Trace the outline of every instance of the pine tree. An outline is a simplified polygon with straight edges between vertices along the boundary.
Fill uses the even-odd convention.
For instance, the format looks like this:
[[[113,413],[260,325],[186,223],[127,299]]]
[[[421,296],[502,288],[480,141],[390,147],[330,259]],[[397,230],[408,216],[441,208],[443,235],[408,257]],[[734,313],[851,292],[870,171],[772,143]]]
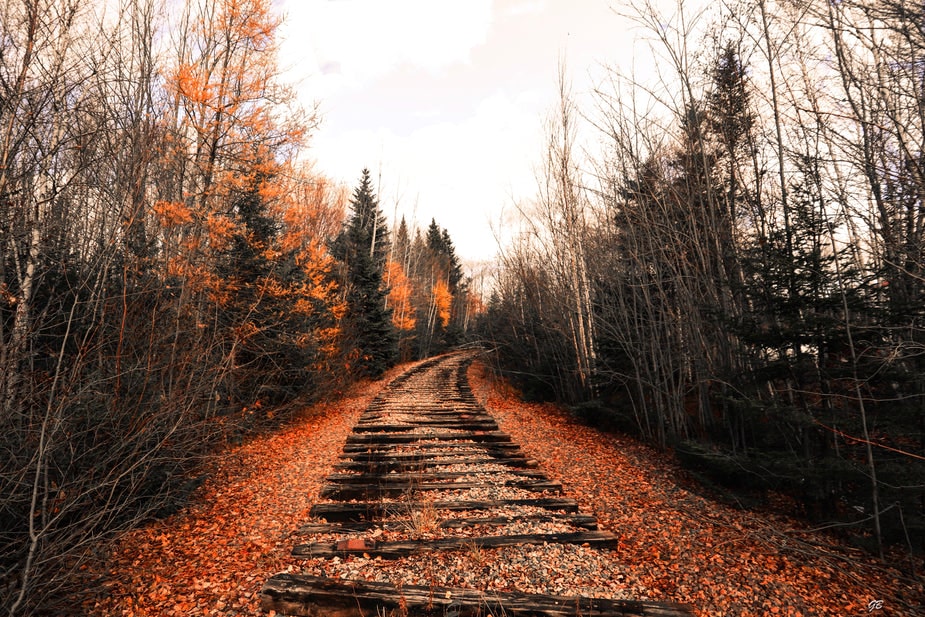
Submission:
[[[468,296],[462,269],[448,232],[441,228],[433,218],[423,237],[419,233],[412,246],[412,253],[416,253],[418,265],[416,276],[418,315],[422,318],[417,321],[417,336],[418,356],[424,357],[461,343],[463,336],[462,322],[465,317],[465,306]]]
[[[460,263],[455,253],[455,249],[449,235],[448,231],[439,227],[433,218],[427,230],[427,247],[440,272],[444,276],[451,292],[455,293],[463,279],[463,275]]]
[[[258,402],[278,405],[301,393],[308,382],[306,371],[309,362],[303,348],[297,342],[299,333],[307,327],[297,311],[290,310],[297,290],[305,278],[292,259],[279,251],[280,223],[271,216],[270,207],[262,193],[260,183],[256,182],[234,199],[231,220],[233,227],[227,246],[217,260],[217,274],[222,283],[221,295],[223,308],[217,315],[224,336],[223,353],[232,360],[228,363],[233,367],[223,388],[232,406],[251,406]]]
[[[379,375],[395,362],[397,353],[397,335],[387,303],[388,291],[383,279],[389,248],[388,229],[372,187],[368,169],[363,169],[359,187],[355,189],[351,202],[351,217],[335,241],[331,252],[343,264],[343,277],[346,290],[347,314],[345,320],[345,334],[356,350],[356,358],[353,368],[356,373],[374,377]]]
[[[405,261],[408,256],[411,246],[410,234],[404,215],[401,220],[397,231],[394,246],[396,256],[395,259],[401,261],[404,267],[406,265]]]

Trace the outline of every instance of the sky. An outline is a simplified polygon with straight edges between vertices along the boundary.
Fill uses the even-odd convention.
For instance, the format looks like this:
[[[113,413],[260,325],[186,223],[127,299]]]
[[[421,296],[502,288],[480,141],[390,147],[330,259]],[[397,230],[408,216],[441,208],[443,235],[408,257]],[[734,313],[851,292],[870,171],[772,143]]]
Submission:
[[[600,81],[605,67],[634,61],[634,33],[628,21],[617,14],[627,9],[615,0],[279,0],[284,17],[280,62],[306,108],[318,103],[322,123],[310,140],[306,155],[321,173],[354,188],[364,167],[369,169],[378,191],[381,209],[394,225],[402,218],[425,230],[432,218],[450,233],[460,259],[470,263],[489,260],[498,252],[498,233],[517,205],[536,195],[536,170],[542,160],[545,122],[557,100],[557,69],[564,58],[575,97],[581,102]]]

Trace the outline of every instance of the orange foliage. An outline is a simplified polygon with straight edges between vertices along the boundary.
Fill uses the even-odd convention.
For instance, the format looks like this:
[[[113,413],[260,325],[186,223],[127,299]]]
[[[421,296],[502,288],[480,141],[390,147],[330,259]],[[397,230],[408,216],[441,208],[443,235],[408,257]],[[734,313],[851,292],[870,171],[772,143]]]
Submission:
[[[392,322],[397,329],[409,331],[414,329],[416,322],[415,311],[411,301],[413,291],[411,283],[400,264],[394,260],[389,260],[386,267],[387,282],[389,286],[388,305],[392,310]]]
[[[279,161],[289,158],[304,139],[305,128],[288,107],[294,95],[278,81],[275,34],[281,20],[273,13],[271,0],[220,0],[202,8],[187,33],[175,65],[166,69],[165,83],[174,105],[173,113],[167,118],[171,146],[169,155],[192,160],[191,173],[185,174],[183,192],[194,197],[200,208],[215,211],[230,194],[253,186],[257,178],[273,177],[280,168]],[[275,194],[272,186],[261,187],[261,193]]]
[[[789,517],[729,507],[710,498],[667,456],[624,436],[603,434],[576,423],[569,411],[550,405],[522,403],[510,386],[493,380],[483,367],[476,365],[469,370],[473,392],[506,432],[554,478],[562,480],[585,512],[596,515],[602,527],[620,535],[620,548],[611,553],[614,580],[619,580],[629,599],[690,603],[700,616],[792,615],[797,616],[921,615],[922,582],[901,568],[921,568],[920,558],[880,562],[833,535],[811,530]],[[377,383],[353,387],[342,400],[323,403],[306,410],[300,421],[236,447],[207,467],[206,483],[191,496],[192,506],[116,538],[106,559],[91,565],[93,580],[105,580],[79,608],[88,616],[201,614],[213,607],[222,614],[248,615],[260,613],[260,589],[270,574],[292,569],[293,530],[304,525],[331,466],[364,410],[398,371],[393,371]],[[478,554],[487,568],[504,553],[485,549]],[[431,567],[453,567],[442,552],[429,556]],[[564,550],[562,562],[549,563],[550,569],[574,566],[574,557]],[[514,572],[523,566],[508,559],[503,569]],[[383,571],[390,570],[397,562],[382,561]]]
[[[625,568],[619,577],[626,588],[646,589],[650,599],[692,604],[703,617],[783,615],[799,616],[912,615],[909,599],[922,597],[923,585],[830,534],[810,529],[805,523],[783,515],[733,508],[704,496],[703,487],[697,486],[670,456],[619,434],[608,435],[576,423],[570,411],[554,405],[521,402],[510,384],[495,379],[482,364],[468,369],[474,394],[530,457],[537,459],[545,470],[571,487],[583,510],[596,515],[602,528],[616,531],[621,537],[616,554]],[[614,479],[602,484],[600,478]]]
[[[453,298],[446,281],[442,279],[438,279],[434,286],[432,291],[434,304],[437,316],[444,328],[448,325],[451,313],[451,309]]]
[[[296,305],[296,309],[308,315],[322,305],[338,321],[343,318],[347,306],[340,297],[339,288],[332,275],[335,261],[327,250],[326,241],[340,225],[343,217],[343,197],[326,178],[313,176],[305,169],[290,169],[285,185],[279,185],[279,212],[283,225],[280,236],[280,249],[285,253],[294,254],[296,262],[307,277],[300,292],[301,296]]]
[[[166,263],[166,273],[169,277],[182,279],[184,288],[193,293],[205,293],[210,301],[220,307],[228,305],[232,300],[238,288],[233,280],[224,279],[218,276],[206,265],[192,262],[187,255],[176,255],[169,258]]]
[[[340,358],[342,332],[339,325],[347,310],[346,302],[340,293],[340,288],[333,276],[335,261],[327,251],[325,228],[331,215],[329,185],[324,178],[308,178],[303,172],[289,175],[289,180],[280,196],[280,214],[283,224],[280,236],[280,247],[283,252],[294,255],[296,263],[305,275],[305,279],[297,290],[291,309],[303,315],[318,317],[315,328],[299,335],[299,345],[314,345],[319,353],[317,362],[311,367],[315,370],[331,372]],[[339,224],[342,214],[335,217]]]
[[[188,207],[181,202],[176,202],[161,200],[154,203],[152,208],[158,219],[162,227],[167,228],[177,227],[186,224],[191,223],[193,219],[192,213]]]
[[[169,273],[186,279],[187,289],[204,293],[209,300],[223,306],[232,301],[231,287],[235,283],[208,274],[220,254],[229,249],[232,238],[245,232],[231,215],[233,200],[255,189],[260,199],[268,205],[271,215],[282,216],[291,189],[285,167],[304,137],[304,124],[289,104],[293,99],[292,92],[280,83],[276,57],[276,32],[281,20],[273,10],[272,0],[218,0],[206,3],[191,3],[188,29],[180,34],[183,44],[177,47],[175,59],[163,69],[164,83],[172,108],[164,116],[163,168],[172,170],[174,182],[168,184],[170,196],[154,204],[153,211],[161,228],[163,257]],[[280,256],[273,246],[254,246],[268,261],[275,261]]]
[[[469,293],[466,298],[468,307],[469,314],[472,316],[484,314],[487,310],[485,305],[477,295]]]
[[[291,169],[287,175],[289,179],[282,196],[281,216],[285,225],[281,240],[281,246],[284,251],[295,251],[307,247],[311,242],[321,238],[329,238],[335,236],[343,223],[347,194],[344,188],[333,184],[325,178],[313,175],[309,169]]]
[[[234,222],[226,216],[220,215],[209,215],[206,221],[206,224],[210,246],[215,250],[225,250],[234,234],[236,227]]]
[[[208,469],[206,484],[195,493],[195,507],[185,508],[173,516],[156,520],[121,536],[112,545],[107,559],[97,562],[94,576],[107,582],[89,591],[94,592],[81,607],[79,613],[98,617],[119,615],[134,616],[188,615],[213,609],[216,614],[258,615],[260,611],[260,589],[269,573],[281,572],[290,562],[290,544],[279,540],[303,524],[330,465],[362,412],[389,379],[353,387],[341,401],[319,404],[307,409],[302,420],[273,433],[258,436],[233,450],[234,456],[218,456]]]

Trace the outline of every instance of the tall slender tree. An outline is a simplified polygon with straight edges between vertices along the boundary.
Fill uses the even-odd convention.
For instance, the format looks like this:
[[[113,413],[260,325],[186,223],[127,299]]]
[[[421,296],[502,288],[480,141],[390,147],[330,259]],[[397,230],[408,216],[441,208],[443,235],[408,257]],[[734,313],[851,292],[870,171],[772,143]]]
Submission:
[[[350,203],[351,215],[345,226],[333,244],[332,253],[342,263],[347,311],[344,327],[345,335],[356,350],[352,368],[359,375],[378,376],[395,362],[397,354],[397,334],[392,319],[392,311],[387,305],[388,290],[383,279],[389,251],[389,232],[372,186],[369,171],[365,168]]]

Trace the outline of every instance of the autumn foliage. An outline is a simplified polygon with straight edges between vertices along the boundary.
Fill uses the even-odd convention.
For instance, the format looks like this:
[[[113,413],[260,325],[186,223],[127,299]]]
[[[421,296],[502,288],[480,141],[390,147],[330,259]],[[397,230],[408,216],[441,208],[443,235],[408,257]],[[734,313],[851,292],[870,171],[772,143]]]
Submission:
[[[433,310],[435,315],[436,321],[442,328],[446,328],[449,323],[451,312],[452,296],[446,281],[439,277],[434,284],[432,289],[433,301]]]
[[[296,161],[300,147],[318,122],[314,112],[300,109],[275,64],[279,18],[268,0],[229,0],[174,3],[169,17],[151,2],[129,1],[110,6],[118,15],[97,13],[97,3],[47,0],[7,4],[0,10],[5,50],[0,56],[0,350],[0,426],[3,455],[0,462],[0,610],[11,615],[56,611],[80,567],[112,534],[176,510],[196,483],[195,469],[212,453],[257,431],[287,421],[303,402],[344,387],[343,359],[351,353],[343,337],[344,299],[328,244],[343,222],[345,190]]]
[[[475,394],[530,457],[535,457],[552,478],[560,478],[584,511],[597,515],[602,527],[620,535],[621,540],[612,557],[624,568],[622,582],[627,588],[643,588],[649,599],[687,603],[702,617],[787,615],[800,616],[924,615],[925,590],[920,576],[921,559],[896,550],[885,563],[832,533],[833,529],[815,529],[790,513],[780,514],[743,509],[737,504],[724,504],[688,474],[667,454],[624,435],[606,435],[578,423],[568,410],[550,403],[523,403],[517,390],[478,364],[468,370]]]
[[[689,603],[701,617],[785,615],[804,616],[921,615],[922,584],[905,575],[897,565],[887,566],[819,531],[813,531],[793,518],[755,513],[718,503],[698,493],[690,478],[666,456],[629,438],[606,436],[574,422],[567,411],[552,405],[522,403],[515,390],[477,365],[469,370],[474,392],[507,433],[579,502],[582,511],[595,514],[602,527],[621,536],[619,548],[607,553],[624,588],[645,590],[633,598]],[[195,506],[121,537],[109,559],[87,574],[104,579],[104,585],[87,588],[81,608],[87,615],[180,615],[217,610],[222,614],[249,615],[259,613],[259,592],[268,575],[294,568],[291,547],[306,540],[299,532],[355,422],[395,371],[382,381],[351,390],[341,402],[318,404],[308,417],[274,435],[263,436],[237,448],[210,468],[211,476],[197,492]],[[483,549],[478,556],[484,563],[500,558],[498,550]],[[439,551],[425,558],[441,568]],[[503,563],[504,569],[517,570],[518,563]]]
[[[3,34],[0,77],[0,451],[0,611],[12,616],[59,609],[81,567],[113,534],[175,511],[197,485],[202,463],[219,450],[290,420],[305,402],[339,391],[362,373],[377,336],[359,336],[357,326],[373,308],[360,306],[346,256],[335,257],[333,248],[346,223],[350,192],[301,161],[302,148],[319,122],[314,110],[301,108],[277,65],[279,15],[271,0],[217,0],[93,2],[89,0],[40,0],[5,3],[0,11]],[[386,268],[386,241],[363,276],[377,278],[371,291],[381,300],[382,333],[413,333],[420,323],[416,281],[399,259]]]
[[[399,330],[399,344],[402,358],[423,357],[442,351],[463,341],[469,329],[469,318],[479,310],[477,298],[469,288],[469,281],[464,275],[448,232],[432,220],[426,230],[411,229],[402,218],[395,235],[390,259],[400,266],[404,277],[401,287],[407,287],[408,293],[402,292],[414,317],[414,322],[405,322],[406,327]],[[400,311],[403,316],[410,311]]]
[[[388,302],[392,311],[392,320],[395,327],[402,332],[411,332],[416,326],[416,313],[412,301],[413,288],[400,263],[390,259],[387,264],[387,275],[386,279],[389,289]]]

